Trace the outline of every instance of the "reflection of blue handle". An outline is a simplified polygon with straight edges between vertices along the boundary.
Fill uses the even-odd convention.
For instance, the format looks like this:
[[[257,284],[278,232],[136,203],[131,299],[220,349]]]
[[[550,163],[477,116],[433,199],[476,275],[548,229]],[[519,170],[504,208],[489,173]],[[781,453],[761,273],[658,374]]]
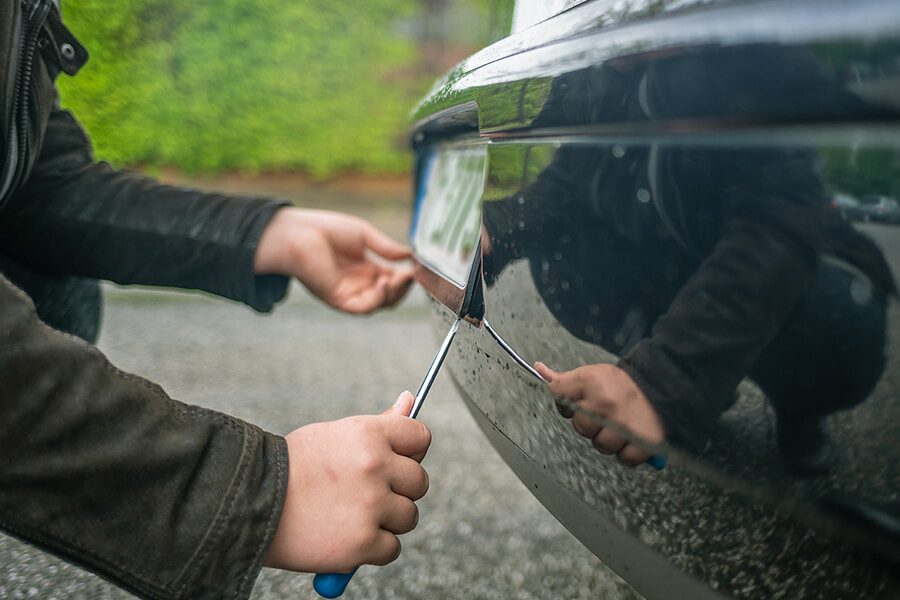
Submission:
[[[352,577],[355,573],[357,569],[347,573],[321,573],[315,575],[313,584],[316,592],[322,597],[331,599],[340,597],[344,592]]]
[[[650,466],[659,471],[663,470],[667,464],[667,460],[666,456],[662,455],[655,455],[647,459],[646,463]]]

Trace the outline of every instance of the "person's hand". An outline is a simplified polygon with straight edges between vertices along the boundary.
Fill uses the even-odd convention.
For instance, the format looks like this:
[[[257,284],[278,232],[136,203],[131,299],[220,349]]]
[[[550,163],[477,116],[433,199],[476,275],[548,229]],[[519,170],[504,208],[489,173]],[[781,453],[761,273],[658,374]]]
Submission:
[[[603,426],[589,415],[594,414],[607,421],[623,428],[650,445],[660,445],[665,438],[663,423],[655,409],[644,394],[627,373],[616,366],[607,364],[586,365],[570,371],[559,373],[539,362],[534,366],[547,381],[549,389],[557,396],[579,404],[584,411],[576,411],[571,415],[573,426],[577,432],[591,440],[594,447],[600,452],[606,454],[616,454],[619,461],[628,466],[636,466],[646,461],[652,455],[647,450],[630,442],[612,428]]]
[[[424,496],[428,488],[428,475],[419,463],[425,457],[432,436],[425,424],[406,417],[415,399],[406,391],[389,410],[379,416],[358,416],[303,427],[286,436],[289,461],[289,481],[282,517],[265,561],[265,566],[304,572],[347,572],[363,564],[385,565],[398,558],[401,547],[397,535],[411,531],[418,524],[418,510],[414,502]]]
[[[254,271],[258,274],[274,273],[297,277],[311,292],[333,307],[351,313],[366,313],[394,304],[402,298],[412,282],[413,271],[410,266],[398,267],[378,258],[394,261],[407,260],[411,255],[410,249],[396,242],[364,220],[337,212],[288,208],[277,211],[264,231],[259,243],[254,261]]]

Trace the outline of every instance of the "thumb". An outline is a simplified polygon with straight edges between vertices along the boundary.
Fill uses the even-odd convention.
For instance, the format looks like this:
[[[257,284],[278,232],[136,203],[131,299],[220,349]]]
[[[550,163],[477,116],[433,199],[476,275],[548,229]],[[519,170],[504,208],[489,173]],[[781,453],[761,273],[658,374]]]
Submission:
[[[541,362],[534,363],[534,367],[538,372],[546,381],[549,385],[559,374],[545,364]]]
[[[381,414],[386,415],[391,415],[408,416],[415,400],[414,396],[408,391],[404,391],[397,399],[393,405]]]

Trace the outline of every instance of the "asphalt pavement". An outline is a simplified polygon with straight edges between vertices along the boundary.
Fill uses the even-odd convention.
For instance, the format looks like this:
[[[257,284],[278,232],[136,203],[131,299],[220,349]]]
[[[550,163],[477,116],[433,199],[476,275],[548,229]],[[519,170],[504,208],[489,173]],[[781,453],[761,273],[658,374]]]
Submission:
[[[440,342],[428,320],[428,301],[418,289],[399,308],[370,317],[347,317],[324,307],[297,286],[272,315],[258,315],[243,306],[197,294],[110,287],[106,289],[107,304],[99,347],[117,366],[160,383],[174,398],[229,413],[281,434],[309,422],[384,411],[404,389],[415,390]],[[431,477],[431,491],[420,504],[421,518],[418,529],[402,538],[404,549],[399,560],[385,568],[362,567],[344,597],[348,599],[617,599],[638,596],[577,541],[531,496],[483,437],[445,374],[440,375],[420,416],[432,429],[434,442],[425,463]],[[91,599],[132,597],[97,577],[0,534],[0,599]],[[255,600],[315,598],[310,575],[264,570],[252,595]]]

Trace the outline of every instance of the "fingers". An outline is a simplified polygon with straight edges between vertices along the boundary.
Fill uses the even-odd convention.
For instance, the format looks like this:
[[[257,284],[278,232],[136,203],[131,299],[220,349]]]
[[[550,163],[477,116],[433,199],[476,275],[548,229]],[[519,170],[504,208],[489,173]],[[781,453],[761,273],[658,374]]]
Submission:
[[[373,264],[369,267],[377,270],[376,274],[370,275],[371,279],[367,281],[344,300],[332,302],[339,308],[349,313],[360,314],[369,313],[381,308],[392,306],[402,299],[413,282],[413,268],[398,268]]]
[[[575,411],[557,400],[556,408],[563,417],[572,419],[572,425],[578,433],[589,439],[596,450],[603,454],[615,454],[619,462],[632,468],[645,462],[652,454],[630,442],[613,428],[603,426],[597,417],[609,419],[611,407],[623,404],[622,398],[629,398],[627,386],[624,390],[621,385],[609,391],[606,386],[611,381],[615,383],[621,381],[612,377],[616,371],[601,365],[585,366],[562,373],[555,371],[543,363],[539,362],[533,366],[547,382],[549,390],[561,398],[578,403],[582,410]],[[631,431],[638,429],[630,422],[619,424],[628,426]],[[636,420],[639,425],[648,419]],[[654,440],[653,435],[644,435],[649,439]],[[662,432],[657,437],[662,438]],[[661,430],[661,424],[657,429]]]
[[[585,379],[579,369],[562,373],[558,373],[551,370],[541,363],[538,363],[546,370],[542,374],[548,381],[548,387],[555,395],[574,400],[580,400],[584,397],[587,386]]]
[[[626,466],[633,467],[637,466],[647,461],[650,457],[651,453],[633,444],[627,444],[624,448],[617,453],[617,458],[619,462]]]
[[[393,492],[414,501],[421,499],[427,493],[429,486],[429,478],[426,471],[412,458],[397,456],[396,460],[392,460],[388,477],[388,482]]]
[[[381,414],[386,415],[393,414],[401,416],[408,416],[411,410],[415,400],[414,396],[408,391],[403,391],[392,406]]]
[[[556,400],[555,405],[559,414],[564,418],[568,419],[573,417],[574,411],[570,407],[558,400]]]
[[[393,406],[382,414],[387,415],[392,414],[405,417],[409,415],[415,402],[415,398],[409,390],[402,393]],[[401,453],[406,456],[417,462],[421,462],[425,458],[430,441],[430,431],[425,428],[428,436],[428,443],[421,444],[419,449],[414,449],[409,454]]]
[[[403,298],[413,282],[413,274],[414,272],[412,268],[394,268],[390,274],[388,280],[386,298],[383,307],[392,306]]]
[[[554,380],[558,374],[558,373],[550,368],[542,362],[533,363],[535,368],[548,384]],[[555,403],[558,413],[564,418],[572,418],[575,412],[568,406],[558,400]]]
[[[419,517],[419,512],[415,503],[408,498],[401,495],[393,494],[389,501],[385,503],[385,507],[386,511],[381,524],[382,529],[397,535],[401,535],[410,532],[416,527]]]
[[[592,445],[600,452],[604,454],[616,454],[626,446],[627,442],[624,438],[611,428],[602,428],[592,439]]]
[[[533,364],[535,368],[544,379],[549,383],[553,381],[558,373],[540,361]]]
[[[361,314],[369,313],[386,304],[389,295],[389,283],[387,279],[383,278],[379,278],[374,284],[368,287],[348,299],[338,307],[348,313]]]
[[[603,427],[593,416],[593,415],[583,410],[580,410],[572,416],[572,424],[576,431],[583,436],[591,439],[599,433]]]
[[[381,529],[375,536],[373,540],[367,549],[365,563],[377,566],[384,566],[394,561],[399,557],[401,550],[401,544],[396,535],[386,530]]]
[[[410,249],[406,246],[397,242],[373,226],[369,225],[364,229],[364,238],[366,246],[371,250],[384,258],[391,260],[403,260],[411,257],[412,253]]]
[[[426,454],[431,442],[431,432],[423,423],[409,418],[389,418],[383,425],[389,442],[394,452],[407,457],[415,457]]]

